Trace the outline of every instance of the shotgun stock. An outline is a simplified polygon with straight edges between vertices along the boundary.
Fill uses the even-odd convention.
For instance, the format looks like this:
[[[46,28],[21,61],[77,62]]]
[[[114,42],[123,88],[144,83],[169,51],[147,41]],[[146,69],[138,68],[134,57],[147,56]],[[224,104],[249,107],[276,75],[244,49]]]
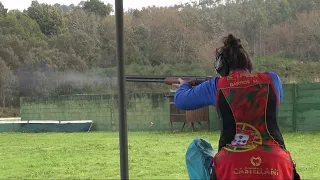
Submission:
[[[190,85],[195,86],[200,84],[203,82],[213,78],[212,76],[152,76],[134,75],[129,75],[127,76],[126,77],[126,81],[131,82],[147,82],[160,83],[164,83],[168,85],[179,84],[179,80],[178,79],[180,78],[189,83]]]

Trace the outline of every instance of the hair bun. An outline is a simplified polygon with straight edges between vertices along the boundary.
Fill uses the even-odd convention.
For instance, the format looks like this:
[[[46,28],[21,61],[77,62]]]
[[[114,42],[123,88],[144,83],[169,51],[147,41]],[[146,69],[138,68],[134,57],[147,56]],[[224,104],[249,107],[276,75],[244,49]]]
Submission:
[[[230,34],[228,36],[224,38],[224,45],[227,46],[241,46],[240,41],[241,43],[241,40],[236,38],[235,37],[234,35]]]

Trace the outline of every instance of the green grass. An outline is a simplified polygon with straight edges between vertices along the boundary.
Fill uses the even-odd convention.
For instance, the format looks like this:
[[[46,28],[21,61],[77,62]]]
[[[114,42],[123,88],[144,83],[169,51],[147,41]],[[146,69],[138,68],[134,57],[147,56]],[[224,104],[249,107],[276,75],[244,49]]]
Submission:
[[[118,133],[107,133],[46,133],[36,134],[2,133],[0,141],[0,179],[66,179],[119,179],[119,145]],[[131,179],[188,179],[188,175],[186,169],[184,155],[189,144],[195,137],[201,137],[209,140],[216,150],[219,133],[179,133],[175,134],[167,133],[129,132],[129,171]],[[297,133],[295,134],[284,134],[286,144],[297,164],[297,168],[303,179],[320,179],[320,173],[318,169],[320,166],[320,154],[318,148],[318,141],[320,137],[320,133]]]

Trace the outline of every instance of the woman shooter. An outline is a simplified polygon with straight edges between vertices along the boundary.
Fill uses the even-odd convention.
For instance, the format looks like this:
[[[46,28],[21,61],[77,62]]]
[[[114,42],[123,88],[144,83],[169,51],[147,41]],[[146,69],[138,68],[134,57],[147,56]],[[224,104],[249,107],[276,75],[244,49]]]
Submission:
[[[204,82],[197,86],[193,87],[179,78],[180,84],[176,85],[178,88],[175,94],[174,102],[177,107],[184,110],[193,110],[210,105],[215,106],[222,125],[218,151],[214,156],[211,163],[212,167],[211,179],[224,180],[241,180],[245,179],[274,180],[296,180],[301,179],[295,170],[295,165],[289,152],[286,148],[282,134],[279,129],[277,112],[283,97],[282,83],[278,75],[274,72],[260,73],[252,73],[252,64],[251,59],[240,43],[240,40],[230,34],[223,39],[224,46],[217,50],[216,61],[216,70],[220,77],[215,78]]]

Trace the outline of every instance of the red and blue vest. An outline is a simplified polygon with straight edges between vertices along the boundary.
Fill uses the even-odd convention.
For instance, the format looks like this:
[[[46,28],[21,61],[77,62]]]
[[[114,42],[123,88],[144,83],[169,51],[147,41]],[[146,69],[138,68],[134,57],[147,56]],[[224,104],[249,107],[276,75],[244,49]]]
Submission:
[[[222,125],[218,152],[213,159],[215,172],[218,180],[240,180],[244,179],[275,180],[292,180],[293,176],[293,162],[290,154],[285,147],[283,138],[278,126],[277,117],[279,102],[276,91],[273,85],[272,80],[269,74],[261,73],[249,73],[245,71],[235,71],[228,76],[218,79],[218,88],[216,102],[216,109]]]

